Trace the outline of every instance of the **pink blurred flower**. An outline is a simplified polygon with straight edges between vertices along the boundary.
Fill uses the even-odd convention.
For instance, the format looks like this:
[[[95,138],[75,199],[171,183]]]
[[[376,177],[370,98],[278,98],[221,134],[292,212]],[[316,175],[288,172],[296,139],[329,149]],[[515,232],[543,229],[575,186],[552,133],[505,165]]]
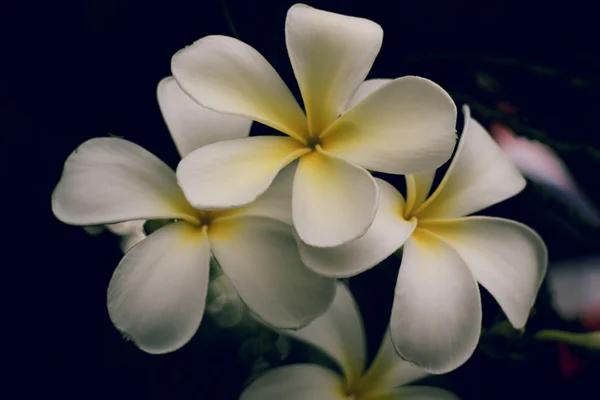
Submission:
[[[600,214],[590,202],[578,187],[568,169],[559,156],[548,146],[537,141],[518,136],[507,126],[498,122],[492,122],[489,127],[489,131],[500,146],[508,155],[525,177],[551,190],[554,194],[570,205],[578,209],[581,214],[593,223],[600,223]]]

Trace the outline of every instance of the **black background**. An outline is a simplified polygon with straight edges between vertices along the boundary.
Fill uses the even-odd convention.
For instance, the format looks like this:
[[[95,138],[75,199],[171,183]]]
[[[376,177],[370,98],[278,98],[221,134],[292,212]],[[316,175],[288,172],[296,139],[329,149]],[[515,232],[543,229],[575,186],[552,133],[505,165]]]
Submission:
[[[170,58],[175,51],[208,34],[232,35],[221,1],[188,1],[88,0],[57,4],[29,2],[2,3],[4,21],[0,116],[4,218],[3,260],[5,305],[3,331],[7,335],[5,364],[20,396],[32,392],[82,398],[235,398],[245,376],[228,333],[200,333],[181,351],[163,356],[148,356],[121,338],[108,319],[105,306],[106,286],[121,256],[116,239],[108,234],[91,238],[82,229],[61,224],[50,213],[50,195],[59,178],[64,160],[82,141],[111,133],[138,143],[175,167],[178,157],[156,103],[155,91],[158,80],[170,74]],[[383,25],[385,41],[369,77],[395,77],[414,73],[434,80],[451,93],[458,104],[471,103],[474,117],[485,124],[498,119],[517,129],[517,133],[550,143],[570,167],[577,181],[595,204],[600,204],[598,177],[600,172],[599,85],[600,60],[593,7],[574,2],[480,1],[314,1],[307,4],[330,11],[369,18]],[[536,347],[528,361],[495,360],[480,351],[462,368],[438,381],[464,398],[578,398],[591,389],[595,370],[569,380],[559,376],[555,346]],[[598,253],[599,229],[531,184],[522,195],[486,212],[520,220],[538,230],[549,246],[551,262]],[[225,1],[238,37],[262,52],[297,94],[284,43],[284,19],[291,2],[253,1]],[[353,280],[352,287],[364,310],[371,347],[377,344],[388,314],[396,263],[389,263]],[[530,322],[547,326],[560,325],[550,310]],[[493,78],[497,86],[492,92],[477,84],[476,76],[483,73]],[[497,107],[497,101],[509,101],[519,109],[517,117],[505,114]],[[497,312],[496,304],[487,300],[488,316]]]

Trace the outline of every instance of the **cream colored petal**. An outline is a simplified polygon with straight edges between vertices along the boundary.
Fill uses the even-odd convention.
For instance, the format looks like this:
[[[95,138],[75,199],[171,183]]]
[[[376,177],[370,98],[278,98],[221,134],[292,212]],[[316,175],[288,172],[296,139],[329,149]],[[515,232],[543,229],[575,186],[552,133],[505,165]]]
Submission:
[[[225,214],[228,216],[238,215],[241,216],[261,216],[271,218],[292,225],[292,202],[293,182],[298,162],[294,161],[279,172],[268,189],[253,202],[245,206],[230,211]]]
[[[390,391],[367,397],[365,400],[459,400],[459,397],[448,391],[437,387],[417,386],[410,386],[395,389]]]
[[[352,95],[367,75],[380,49],[383,38],[383,31],[379,25],[366,19],[353,17],[320,10],[301,4],[296,4],[290,8],[287,14],[285,30],[287,47],[292,66],[301,91],[308,119],[309,129],[312,135],[317,136],[324,130],[341,114]]]
[[[455,143],[456,108],[449,95],[435,83],[423,78],[409,76],[397,79],[377,89],[344,114],[330,127],[323,134],[321,138],[323,149],[345,159],[370,170],[396,174],[419,173],[433,170],[449,159],[452,153]]]
[[[358,386],[363,390],[372,392],[387,391],[396,387],[402,386],[423,378],[429,375],[426,371],[418,367],[407,362],[399,357],[391,341],[391,338],[388,330],[386,330],[381,345],[375,358],[367,372],[361,380]]]
[[[139,348],[149,353],[157,354],[175,351],[187,343],[198,329],[203,316],[209,276],[210,247],[205,233],[196,227],[185,222],[178,222],[163,227],[135,246],[126,254],[113,274],[108,290],[108,309],[109,315],[116,328],[132,339]]]
[[[116,138],[96,138],[87,141],[78,147],[67,159],[61,178],[52,196],[52,209],[55,216],[63,222],[75,225],[93,225],[145,219],[192,218],[196,212],[188,203],[178,185],[174,172],[158,158],[141,147],[131,142]]]
[[[346,107],[345,111],[349,110],[373,92],[377,90],[383,86],[393,81],[392,79],[369,79],[360,84],[358,88],[351,98]]]
[[[468,267],[455,250],[432,233],[418,228],[409,241],[405,244],[402,261],[397,280],[390,325],[391,338],[397,352],[404,359],[432,373],[446,373],[457,368],[469,359],[476,347],[480,336],[482,316],[481,303],[478,285]]]
[[[456,154],[446,174],[438,187],[431,197],[416,210],[419,217],[428,219],[461,217],[478,211],[516,195],[525,187],[526,182],[514,164],[479,123],[470,117],[470,110],[466,105],[463,109],[465,123]]]
[[[213,253],[222,270],[237,290],[240,297],[256,315],[266,323],[277,328],[301,328],[325,312],[333,300],[335,292],[335,281],[318,275],[306,268],[300,258],[291,227],[281,222],[263,217],[236,217],[225,219],[216,219],[210,227],[209,236]]]
[[[248,136],[252,121],[247,119],[215,112],[201,106],[189,97],[179,86],[173,77],[169,76],[160,81],[157,88],[157,98],[162,114],[181,157],[183,157],[192,151],[205,145],[225,140],[234,139]]]
[[[306,326],[298,330],[282,330],[283,333],[318,348],[327,354],[341,367],[345,374],[348,383],[353,382],[361,376],[364,370],[366,354],[366,340],[361,316],[357,305],[349,289],[342,283],[338,281],[335,299],[330,307],[325,313]]]
[[[303,260],[309,268],[323,276],[340,277],[348,277],[356,275],[373,267],[388,257],[401,247],[413,232],[416,225],[416,220],[406,221],[403,216],[404,201],[401,194],[390,184],[380,179],[375,178],[379,191],[379,204],[374,221],[365,234],[361,237],[336,247],[324,248],[309,246],[300,241],[298,245]]]
[[[126,235],[137,234],[135,233],[143,232],[143,228],[146,221],[144,220],[135,220],[131,221],[127,221],[114,224],[110,224],[106,225],[106,229],[107,229],[114,234],[123,236]]]
[[[273,136],[257,136],[225,141],[208,145],[194,151],[182,159],[177,169],[177,178],[189,202],[199,209],[227,209],[237,207],[251,203],[267,190],[281,169],[307,151],[295,140],[287,137]]]
[[[297,364],[273,369],[260,376],[247,387],[244,390],[241,395],[240,400],[342,400],[343,381],[336,373],[324,367],[312,364]]]
[[[292,208],[294,225],[301,240],[309,245],[317,247],[334,247],[364,235],[373,222],[378,204],[378,189],[374,180],[368,172],[362,168],[335,157],[321,152],[315,151],[301,158],[294,179]]]
[[[412,174],[406,175],[407,197],[407,204],[404,212],[406,216],[409,215],[425,201],[431,190],[431,189],[435,175],[435,171],[428,172],[417,174]]]
[[[184,92],[204,107],[220,112],[240,116],[260,122],[300,140],[307,135],[306,117],[286,85],[266,59],[252,47],[236,39],[230,37],[214,35],[205,37],[177,52],[172,58],[171,65],[172,73]]]
[[[515,328],[522,328],[527,320],[546,272],[547,264],[547,250],[543,241],[536,232],[522,224],[506,219],[486,217],[467,217],[452,220],[431,222],[424,225],[454,248],[465,262],[479,283],[487,289],[496,299]]]

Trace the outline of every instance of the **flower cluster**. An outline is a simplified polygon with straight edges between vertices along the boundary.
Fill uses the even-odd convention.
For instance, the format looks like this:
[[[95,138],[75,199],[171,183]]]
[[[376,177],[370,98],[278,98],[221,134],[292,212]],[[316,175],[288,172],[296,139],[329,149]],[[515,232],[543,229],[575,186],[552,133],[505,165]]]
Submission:
[[[446,373],[460,366],[472,355],[480,337],[482,312],[478,282],[493,295],[515,328],[524,327],[546,270],[547,254],[543,240],[527,226],[505,219],[469,215],[520,193],[526,182],[508,157],[463,106],[464,121],[460,140],[446,173],[435,188],[435,171],[451,158],[456,142],[457,109],[451,98],[439,85],[418,76],[365,80],[382,44],[383,29],[373,21],[327,12],[299,4],[289,9],[284,30],[287,48],[304,105],[303,109],[271,65],[254,49],[235,38],[208,35],[173,55],[172,76],[161,80],[156,91],[160,108],[182,160],[175,171],[142,147],[120,138],[95,138],[84,143],[69,156],[52,198],[52,211],[62,222],[85,227],[134,221],[140,228],[146,221],[169,220],[152,233],[140,229],[114,273],[108,289],[108,311],[113,324],[146,353],[166,353],[179,349],[193,337],[204,316],[211,260],[218,265],[243,302],[262,323],[323,350],[341,365],[345,378],[316,365],[296,365],[273,370],[252,383],[241,397],[245,399],[286,398],[300,390],[305,398],[455,398],[451,394],[434,388],[394,388],[430,373]],[[373,267],[403,247],[389,326],[381,349],[371,368],[364,374],[365,346],[361,320],[347,288],[335,279],[352,277]],[[369,171],[406,175],[406,198],[387,181],[373,177]],[[284,135],[249,136],[252,121],[266,125]]]

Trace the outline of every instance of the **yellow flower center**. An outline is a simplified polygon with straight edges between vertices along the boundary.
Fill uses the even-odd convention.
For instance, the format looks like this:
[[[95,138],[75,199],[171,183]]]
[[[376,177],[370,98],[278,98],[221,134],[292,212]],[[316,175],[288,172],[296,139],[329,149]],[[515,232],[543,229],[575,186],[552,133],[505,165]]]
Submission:
[[[311,149],[314,151],[316,151],[321,148],[321,141],[319,137],[317,136],[313,136],[307,139],[306,147]]]

